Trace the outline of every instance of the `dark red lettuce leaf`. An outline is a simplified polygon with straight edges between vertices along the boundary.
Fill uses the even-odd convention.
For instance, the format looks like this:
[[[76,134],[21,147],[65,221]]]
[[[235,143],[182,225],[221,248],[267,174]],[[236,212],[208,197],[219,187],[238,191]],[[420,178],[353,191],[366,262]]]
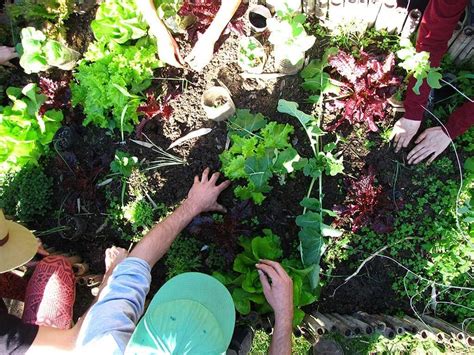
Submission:
[[[179,16],[190,16],[194,17],[195,21],[192,25],[188,27],[188,34],[191,44],[194,45],[199,38],[199,35],[202,35],[210,25],[214,19],[221,5],[221,1],[217,0],[184,0],[183,4],[178,13]],[[221,38],[216,45],[216,50],[223,41],[223,38],[227,37],[231,31],[241,35],[243,34],[243,22],[241,18],[244,14],[248,6],[249,5],[242,2],[234,15],[223,32]]]
[[[253,231],[251,225],[246,221],[253,216],[254,209],[251,201],[247,200],[238,203],[225,214],[222,221],[215,221],[211,216],[196,216],[187,228],[187,232],[207,242],[215,244],[221,254],[223,255],[227,265],[226,266],[231,267],[236,255],[239,251],[238,242],[240,236],[250,236]]]
[[[56,109],[60,110],[67,107],[71,107],[71,101],[70,103],[71,95],[69,84],[72,76],[65,76],[59,80],[54,80],[49,78],[43,77],[39,77],[39,86],[41,94],[45,95],[47,99],[44,104],[40,107],[39,111],[39,115],[42,116],[47,111],[52,109]]]
[[[373,167],[369,167],[358,179],[353,179],[349,181],[349,189],[346,199],[345,205],[334,207],[338,214],[338,218],[335,222],[336,227],[349,222],[353,232],[357,232],[361,227],[369,227],[379,233],[388,233],[393,231],[394,215],[396,207],[388,197],[381,186],[375,186],[375,175]]]
[[[336,55],[330,57],[328,61],[335,71],[339,74],[340,78],[338,78],[341,83],[341,92],[325,107],[330,111],[338,111],[342,109],[342,117],[328,127],[328,130],[334,130],[346,120],[353,124],[366,122],[371,131],[377,131],[376,120],[382,120],[386,117],[387,99],[396,92],[400,84],[400,78],[394,75],[395,57],[392,52],[382,61],[378,58],[361,51],[360,58],[356,60],[353,56],[340,50]]]
[[[145,116],[136,127],[136,135],[139,139],[142,135],[143,130],[147,123],[151,121],[155,117],[159,115],[164,120],[168,120],[171,116],[173,109],[170,104],[171,101],[178,96],[179,96],[179,92],[170,92],[165,95],[158,101],[156,98],[154,93],[149,92],[146,94],[147,98],[146,102],[141,103],[137,109],[137,113],[141,113]]]

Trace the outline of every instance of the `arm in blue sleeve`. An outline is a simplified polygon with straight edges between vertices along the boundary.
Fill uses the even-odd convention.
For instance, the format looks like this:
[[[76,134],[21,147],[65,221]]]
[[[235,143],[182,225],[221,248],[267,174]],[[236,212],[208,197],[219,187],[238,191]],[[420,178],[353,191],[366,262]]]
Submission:
[[[109,352],[111,342],[115,348],[111,353],[123,353],[139,319],[142,315],[144,311],[144,305],[145,299],[150,287],[151,277],[150,273],[151,269],[148,263],[139,258],[129,257],[117,265],[110,278],[107,285],[102,291],[98,301],[89,311],[82,325],[77,344],[80,347],[89,347],[90,344],[96,344],[99,348],[101,340],[107,338]]]

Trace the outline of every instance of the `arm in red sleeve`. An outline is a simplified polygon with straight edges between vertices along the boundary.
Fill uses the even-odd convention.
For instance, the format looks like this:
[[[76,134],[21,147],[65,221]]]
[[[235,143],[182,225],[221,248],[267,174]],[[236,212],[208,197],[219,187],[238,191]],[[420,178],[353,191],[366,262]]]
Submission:
[[[461,135],[471,127],[474,126],[474,103],[468,101],[456,110],[450,117],[446,125],[446,129],[450,135],[451,139],[455,139],[457,137]]]
[[[444,54],[446,53],[448,43],[453,33],[457,23],[462,13],[468,4],[468,0],[430,0],[430,1],[425,11],[420,26],[416,46],[417,52],[426,51],[430,53],[430,61],[432,67],[438,67]],[[426,106],[427,100],[430,92],[430,88],[425,80],[420,89],[420,95],[416,95],[412,90],[416,80],[412,77],[409,82],[404,103],[406,118],[419,121],[423,119],[424,110],[422,106]]]

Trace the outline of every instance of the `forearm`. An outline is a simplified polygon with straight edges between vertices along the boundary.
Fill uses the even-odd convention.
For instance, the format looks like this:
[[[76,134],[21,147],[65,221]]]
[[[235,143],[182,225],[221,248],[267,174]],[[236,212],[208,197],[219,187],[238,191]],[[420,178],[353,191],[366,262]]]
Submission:
[[[291,355],[292,324],[292,317],[280,317],[276,316],[274,330],[269,351],[269,355]]]
[[[80,328],[77,326],[67,330],[41,326],[31,346],[27,352],[28,355],[37,354],[55,354],[68,353],[74,349],[76,341]]]
[[[466,102],[460,107],[455,111],[451,115],[448,120],[445,127],[451,139],[454,139],[466,132],[469,128],[474,126],[474,103],[469,101]]]
[[[166,27],[158,15],[153,0],[136,0],[137,6],[143,17],[148,24],[150,28],[150,33],[158,39],[169,35],[169,33]]]
[[[220,8],[211,24],[204,34],[208,39],[216,43],[223,31],[234,15],[240,4],[242,0],[223,0],[221,4]]]
[[[185,200],[185,202],[169,216],[163,221],[155,226],[137,245],[132,251],[129,256],[136,257],[145,260],[152,268],[160,258],[166,253],[177,236],[192,220],[197,214],[189,202],[189,200]]]

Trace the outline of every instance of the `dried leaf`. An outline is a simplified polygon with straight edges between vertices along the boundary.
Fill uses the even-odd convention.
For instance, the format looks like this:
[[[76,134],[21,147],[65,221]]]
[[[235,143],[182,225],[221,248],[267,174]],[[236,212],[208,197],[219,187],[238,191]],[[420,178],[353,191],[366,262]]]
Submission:
[[[180,145],[189,140],[195,138],[205,135],[211,132],[213,130],[210,128],[202,128],[191,132],[184,136],[178,139],[170,145],[167,149],[168,150]]]

